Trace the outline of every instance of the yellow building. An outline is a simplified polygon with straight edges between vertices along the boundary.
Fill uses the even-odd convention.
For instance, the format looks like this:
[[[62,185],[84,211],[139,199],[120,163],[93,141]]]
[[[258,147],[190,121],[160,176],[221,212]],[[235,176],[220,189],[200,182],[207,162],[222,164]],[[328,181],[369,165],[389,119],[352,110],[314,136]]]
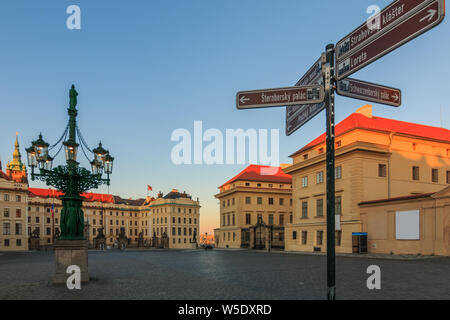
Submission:
[[[438,192],[412,195],[401,197],[368,201],[360,203],[361,217],[363,229],[368,235],[368,247],[370,252],[377,253],[410,254],[435,255],[450,256],[450,186]]]
[[[27,221],[27,212],[28,188],[27,177],[25,167],[21,161],[19,147],[18,138],[16,134],[15,148],[13,155],[13,160],[6,165],[6,173],[2,171],[2,165],[0,160],[0,225],[2,228],[0,235],[0,251],[21,251],[28,250]]]
[[[199,242],[200,209],[199,201],[192,200],[191,196],[185,193],[181,193],[174,188],[171,192],[164,196],[160,193],[157,199],[151,202],[146,208],[150,214],[150,235],[160,247],[165,247],[178,249],[195,248]]]
[[[220,228],[214,230],[215,234],[215,246],[219,248],[228,248],[255,247],[264,248],[270,244],[279,243],[280,247],[284,246],[284,226],[292,221],[291,177],[278,168],[255,165],[251,165],[237,175],[219,187],[219,193],[214,196],[220,201]],[[266,226],[277,227],[269,238],[266,228],[260,230],[255,228],[258,222]]]
[[[372,116],[372,106],[367,105],[351,115],[336,126],[336,211],[337,217],[336,252],[352,252],[352,233],[369,230],[368,237],[377,234],[370,225],[370,220],[365,227],[361,214],[360,204],[372,200],[387,199],[441,191],[450,184],[450,130]],[[292,155],[293,165],[283,170],[292,176],[293,194],[293,224],[286,226],[286,251],[326,251],[326,171],[325,162],[326,156],[325,133]],[[375,247],[369,247],[369,252],[373,251]]]

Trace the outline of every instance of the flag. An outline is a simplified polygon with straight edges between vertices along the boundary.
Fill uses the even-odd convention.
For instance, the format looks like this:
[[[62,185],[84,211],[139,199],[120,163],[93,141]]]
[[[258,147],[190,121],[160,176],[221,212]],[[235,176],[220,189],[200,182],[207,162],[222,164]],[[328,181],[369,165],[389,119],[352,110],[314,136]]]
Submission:
[[[51,209],[52,218],[54,218],[54,205],[52,202]]]
[[[147,189],[148,191],[152,191],[152,187],[149,185],[147,185]]]

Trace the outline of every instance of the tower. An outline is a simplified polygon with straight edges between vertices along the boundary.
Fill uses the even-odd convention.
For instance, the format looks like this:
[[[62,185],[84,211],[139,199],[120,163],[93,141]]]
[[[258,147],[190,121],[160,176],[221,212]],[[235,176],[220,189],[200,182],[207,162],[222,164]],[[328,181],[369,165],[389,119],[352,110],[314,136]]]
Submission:
[[[6,168],[6,174],[10,177],[16,182],[26,183],[28,182],[27,178],[27,174],[26,167],[22,162],[21,157],[18,140],[18,133],[16,132],[15,148],[13,154],[13,160],[7,163]]]

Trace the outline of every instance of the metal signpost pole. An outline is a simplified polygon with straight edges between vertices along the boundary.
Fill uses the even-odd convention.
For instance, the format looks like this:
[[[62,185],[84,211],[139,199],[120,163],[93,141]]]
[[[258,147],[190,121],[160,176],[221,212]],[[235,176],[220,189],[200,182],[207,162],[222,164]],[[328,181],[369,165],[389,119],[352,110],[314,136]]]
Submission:
[[[335,286],[336,282],[335,269],[335,126],[334,103],[334,56],[335,50],[333,44],[329,44],[326,48],[326,58],[324,70],[325,101],[326,113],[326,160],[327,182],[326,186],[327,190],[326,194],[327,202],[327,300],[335,300]]]

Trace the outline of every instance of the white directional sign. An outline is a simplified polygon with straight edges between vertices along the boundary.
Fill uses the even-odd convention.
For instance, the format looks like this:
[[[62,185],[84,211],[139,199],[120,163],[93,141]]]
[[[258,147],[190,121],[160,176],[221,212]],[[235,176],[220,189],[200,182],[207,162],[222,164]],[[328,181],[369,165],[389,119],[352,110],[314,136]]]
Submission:
[[[340,41],[337,48],[338,56],[336,59],[337,73],[337,79],[341,80],[373,62],[436,26],[445,18],[445,0],[428,0],[415,7],[412,5],[407,14],[399,14],[404,11],[397,8],[397,15],[391,16],[392,22],[386,26],[386,16],[382,16],[381,21],[384,27],[383,31],[373,32],[371,31],[363,32],[358,36],[353,37],[349,36]],[[416,4],[420,1],[411,0],[410,4]],[[357,41],[366,37],[366,41]],[[401,6],[405,11],[406,1],[405,6]],[[403,3],[401,0],[395,3]],[[356,31],[358,35],[358,28]]]
[[[311,86],[290,87],[284,88],[268,89],[238,92],[237,96],[236,103],[238,109],[250,109],[255,108],[276,107],[280,106],[283,107],[291,105],[304,104],[313,104],[322,102],[324,98],[324,90],[322,86],[318,85],[309,85]]]

